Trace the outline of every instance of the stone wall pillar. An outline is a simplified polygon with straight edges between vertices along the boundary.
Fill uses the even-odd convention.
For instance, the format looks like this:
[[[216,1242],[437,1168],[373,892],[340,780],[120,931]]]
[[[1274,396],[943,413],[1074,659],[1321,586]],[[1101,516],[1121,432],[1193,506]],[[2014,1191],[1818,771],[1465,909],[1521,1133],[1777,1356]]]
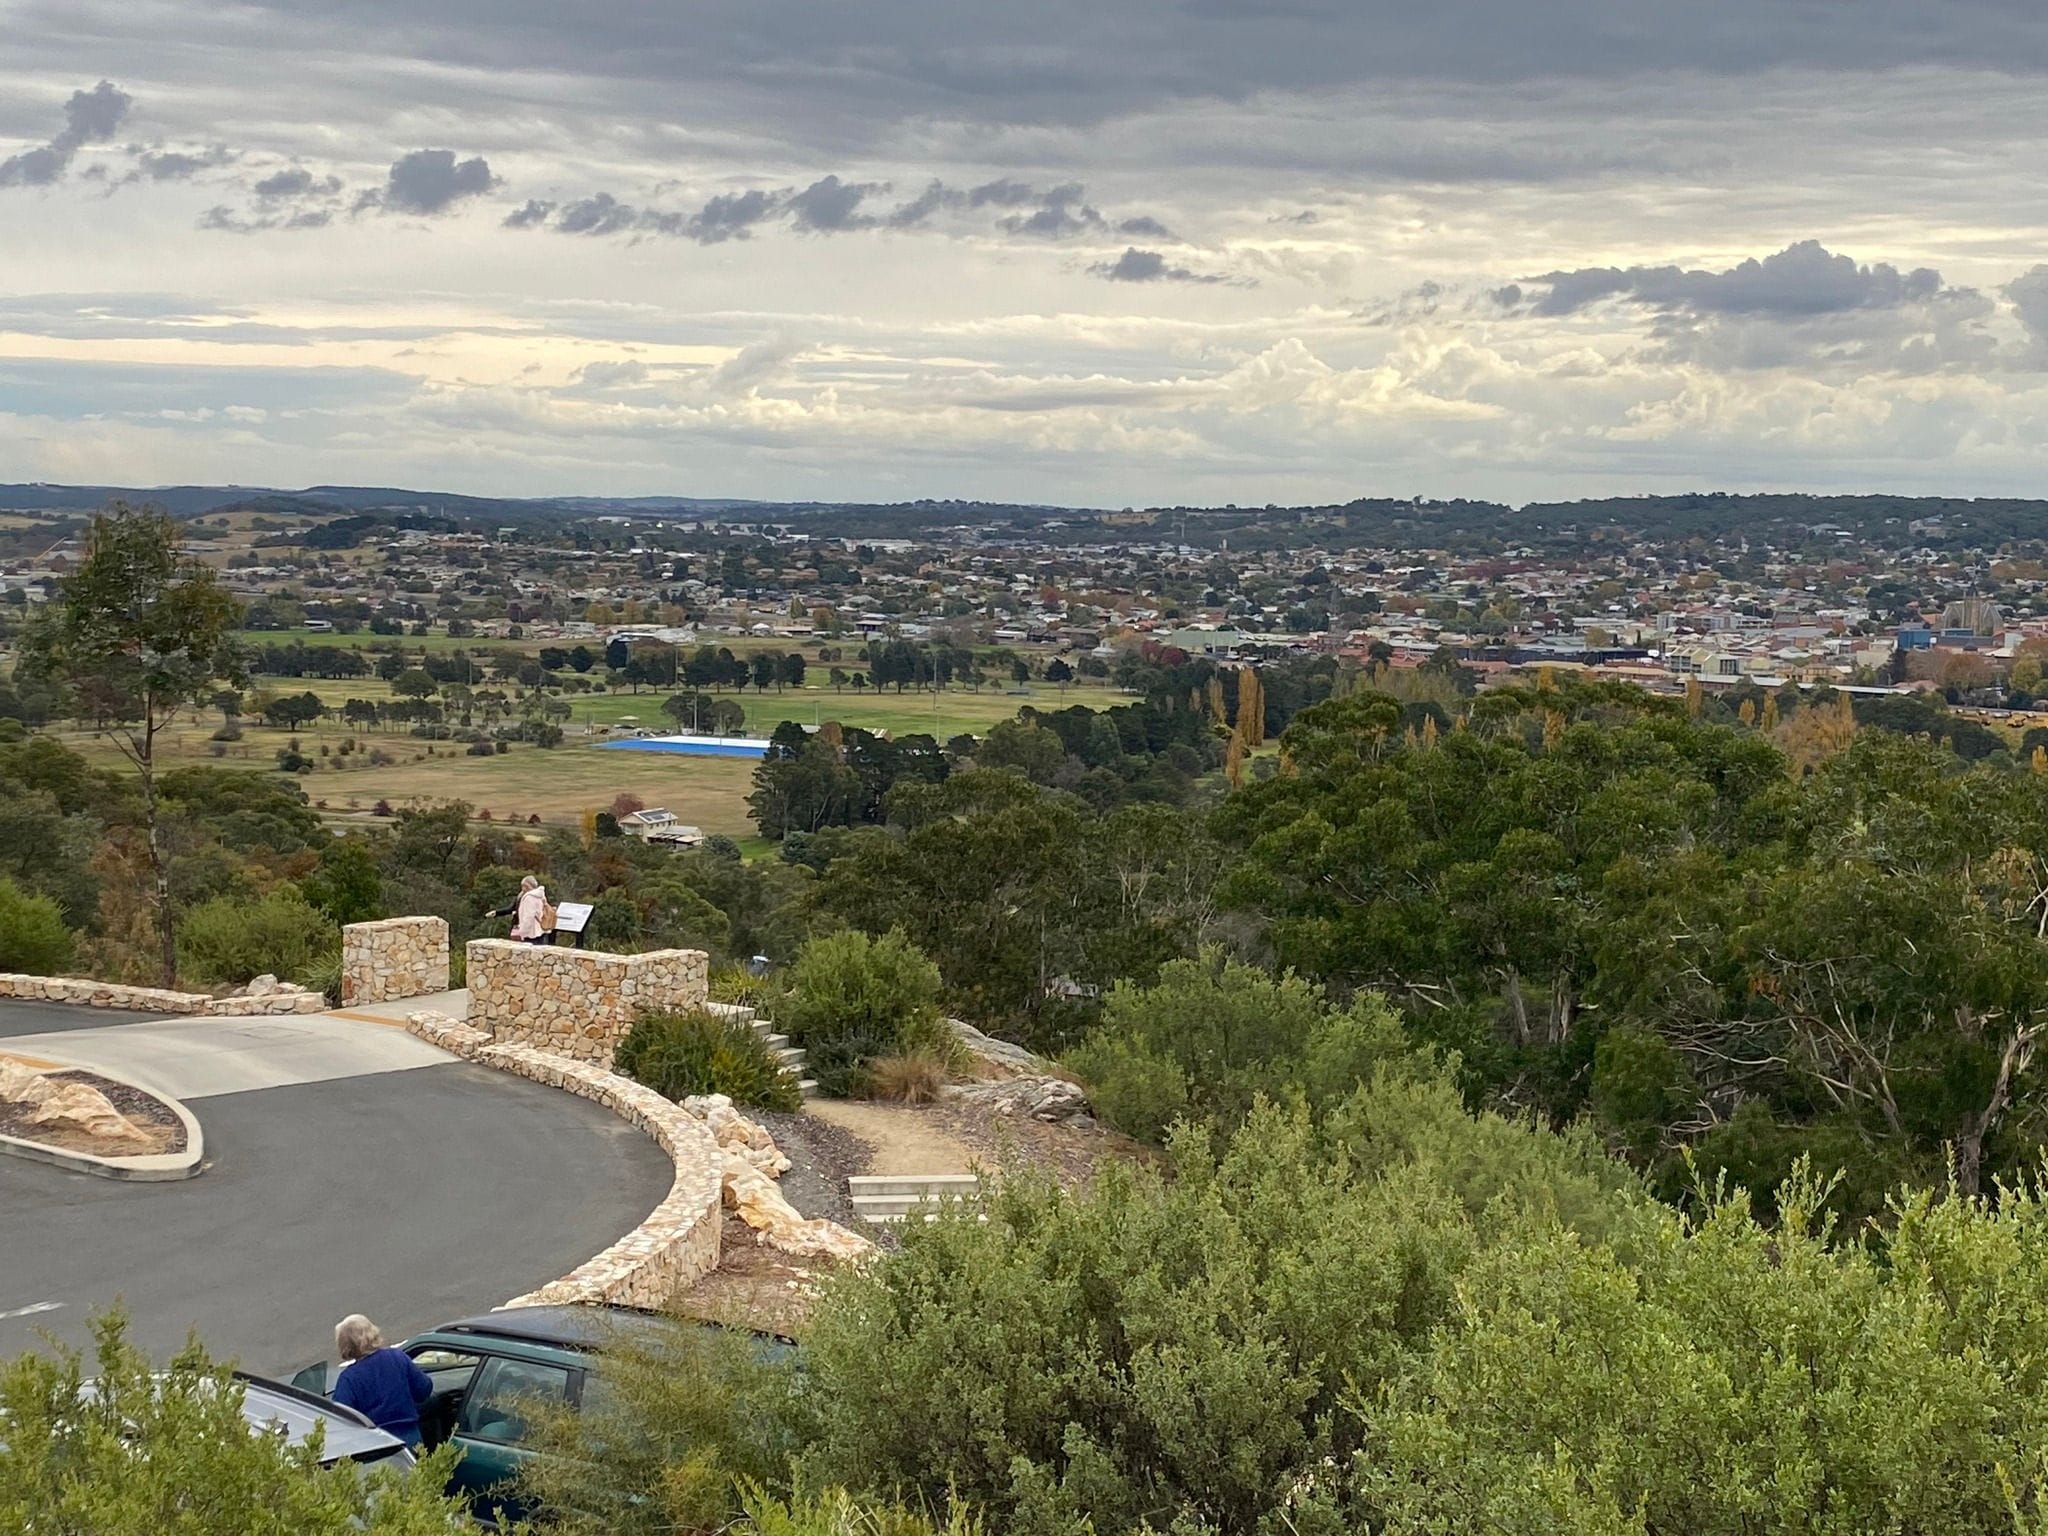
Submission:
[[[446,921],[437,917],[404,917],[344,926],[342,933],[341,1005],[374,1003],[437,994],[449,989],[449,930]]]
[[[559,1055],[609,1066],[616,1045],[642,1011],[698,1008],[708,1000],[708,954],[692,950],[665,950],[628,955],[489,939],[471,941],[466,947],[466,978],[470,997],[468,1024],[504,1043],[524,1044]]]

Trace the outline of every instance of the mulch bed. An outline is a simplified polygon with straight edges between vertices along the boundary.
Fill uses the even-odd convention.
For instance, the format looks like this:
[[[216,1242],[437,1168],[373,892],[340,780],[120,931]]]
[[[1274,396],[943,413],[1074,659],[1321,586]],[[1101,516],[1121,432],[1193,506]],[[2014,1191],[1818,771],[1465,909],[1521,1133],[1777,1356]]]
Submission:
[[[148,1092],[79,1068],[48,1073],[53,1082],[79,1082],[98,1090],[125,1116],[152,1135],[155,1144],[147,1148],[128,1142],[110,1142],[66,1123],[38,1124],[31,1122],[32,1105],[0,1102],[0,1134],[64,1150],[103,1157],[177,1153],[186,1150],[185,1124],[167,1104]]]

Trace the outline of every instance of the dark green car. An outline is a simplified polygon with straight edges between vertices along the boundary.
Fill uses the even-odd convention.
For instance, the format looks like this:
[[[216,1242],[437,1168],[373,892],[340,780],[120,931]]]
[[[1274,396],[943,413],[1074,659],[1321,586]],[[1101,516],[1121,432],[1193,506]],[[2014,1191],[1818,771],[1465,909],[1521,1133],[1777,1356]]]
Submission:
[[[476,1518],[487,1524],[524,1518],[529,1511],[514,1482],[522,1465],[532,1454],[527,1417],[537,1405],[580,1409],[602,1373],[602,1349],[626,1336],[679,1326],[672,1318],[626,1308],[563,1305],[514,1308],[452,1322],[402,1341],[398,1346],[429,1376],[433,1391],[421,1411],[422,1439],[428,1450],[452,1439],[461,1454],[448,1491],[466,1498]],[[328,1395],[337,1369],[324,1361],[294,1375],[293,1385]],[[778,1353],[795,1348],[788,1339],[762,1334],[763,1346]]]

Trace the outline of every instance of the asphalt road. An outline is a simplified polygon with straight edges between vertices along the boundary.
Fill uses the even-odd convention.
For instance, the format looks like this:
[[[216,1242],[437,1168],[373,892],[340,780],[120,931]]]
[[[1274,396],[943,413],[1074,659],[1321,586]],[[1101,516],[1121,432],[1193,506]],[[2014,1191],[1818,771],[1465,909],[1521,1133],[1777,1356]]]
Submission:
[[[93,1008],[68,1004],[10,1000],[0,1003],[0,1039],[43,1033],[97,1028],[163,1019],[170,1016]]]
[[[90,1316],[119,1299],[129,1310],[134,1338],[155,1354],[178,1348],[193,1328],[214,1353],[261,1372],[284,1373],[331,1353],[333,1324],[352,1310],[366,1312],[393,1338],[491,1307],[565,1273],[633,1228],[667,1193],[673,1169],[651,1140],[593,1103],[485,1068],[451,1063],[209,1096],[196,1103],[212,1166],[197,1178],[174,1184],[123,1184],[0,1156],[0,1359],[38,1345],[40,1329],[84,1343]]]

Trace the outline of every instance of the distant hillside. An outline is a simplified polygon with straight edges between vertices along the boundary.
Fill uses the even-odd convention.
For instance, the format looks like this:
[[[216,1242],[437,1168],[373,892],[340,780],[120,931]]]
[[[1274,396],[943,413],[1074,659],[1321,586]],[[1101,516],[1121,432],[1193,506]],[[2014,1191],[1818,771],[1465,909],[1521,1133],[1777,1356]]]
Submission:
[[[764,501],[680,496],[496,498],[403,488],[318,485],[297,490],[234,486],[115,487],[0,483],[0,511],[78,514],[117,498],[159,504],[182,519],[232,509],[317,518],[370,515],[393,524],[429,516],[485,527],[539,528],[598,517],[686,518],[801,527],[824,536],[858,539],[918,538],[945,529],[989,529],[1050,536],[1063,544],[1100,545],[1169,541],[1203,548],[1248,551],[1296,547],[1439,548],[1476,556],[1519,547],[1562,550],[1609,538],[1696,544],[1719,550],[1749,541],[1818,558],[1868,548],[2010,549],[2048,544],[2048,501],[1852,495],[1694,493],[1510,506],[1486,501],[1368,498],[1320,506],[1155,507],[1117,511],[1001,502],[921,500],[894,504]]]

